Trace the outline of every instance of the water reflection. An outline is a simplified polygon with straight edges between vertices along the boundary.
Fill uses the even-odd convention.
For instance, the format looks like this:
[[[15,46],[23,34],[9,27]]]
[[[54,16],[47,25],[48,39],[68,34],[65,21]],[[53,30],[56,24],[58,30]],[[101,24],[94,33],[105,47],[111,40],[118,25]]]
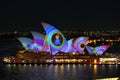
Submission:
[[[67,69],[69,72],[70,68],[70,64],[67,64]]]
[[[93,68],[94,74],[96,77],[97,73],[97,65],[94,65]]]
[[[119,74],[120,70],[119,71],[120,67],[119,65],[115,66],[117,65],[82,65],[78,64],[78,65],[73,64],[59,65],[13,65],[7,64],[9,65],[2,65],[3,67],[0,66],[0,71],[2,71],[1,75],[3,75],[0,80],[92,80],[93,78],[110,77],[115,77],[120,76]]]

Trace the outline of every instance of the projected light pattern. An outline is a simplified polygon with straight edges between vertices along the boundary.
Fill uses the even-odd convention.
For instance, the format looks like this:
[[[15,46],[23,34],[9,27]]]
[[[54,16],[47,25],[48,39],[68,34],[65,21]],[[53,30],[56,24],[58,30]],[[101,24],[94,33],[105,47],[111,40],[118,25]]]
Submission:
[[[73,45],[76,50],[80,52],[78,53],[83,53],[86,46],[88,42],[88,38],[86,37],[80,37],[76,39],[74,39]]]
[[[31,32],[33,36],[34,39],[33,40],[29,38],[25,37],[22,37],[18,38],[18,39],[26,50],[35,50],[37,52],[42,52],[44,51],[49,52],[53,55],[54,55],[58,52],[61,51],[67,53],[75,52],[84,53],[84,49],[86,48],[90,55],[91,54],[101,55],[111,46],[107,45],[99,46],[94,48],[90,46],[86,46],[88,43],[88,37],[80,37],[71,39],[67,41],[66,40],[66,39],[60,31],[53,26],[46,23],[41,22],[43,23],[42,24],[45,30],[46,34],[47,35],[44,35],[38,32],[33,31]]]
[[[53,26],[46,23],[41,22],[43,23],[42,24],[46,32],[48,37],[47,40],[50,45],[51,49],[55,50],[51,53],[54,55],[55,55],[54,51],[57,52],[55,51],[59,51],[65,46],[66,40],[65,38],[60,31]]]
[[[32,39],[25,37],[19,37],[18,39],[26,50],[29,50],[30,48],[31,42],[32,44]]]
[[[87,46],[86,48],[90,54],[95,53],[93,54],[101,55],[111,46],[108,45],[102,45],[104,46],[100,46],[93,48],[94,47]]]
[[[63,52],[67,52],[66,51],[68,47],[68,42],[66,42],[65,46],[59,51]]]
[[[30,48],[33,50],[40,51],[44,51],[49,52],[49,46],[46,42],[46,36],[41,33],[33,31],[31,32],[34,38],[33,43],[32,43]]]
[[[42,51],[43,45],[43,40],[38,39],[34,39],[31,44],[30,47],[31,50]]]
[[[104,46],[99,46],[95,48],[95,52],[97,55],[101,55],[111,46],[107,45],[102,45]]]
[[[90,46],[86,46],[86,48],[89,53],[89,54],[93,54],[94,52],[94,48]]]
[[[64,52],[68,53],[73,52],[77,52],[76,50],[72,45],[73,43],[73,39],[71,39],[67,41],[67,44],[64,48],[63,47],[61,51]]]
[[[43,40],[44,42],[45,37],[46,36],[41,33],[34,31],[33,31],[31,32],[34,39],[35,39]]]
[[[42,51],[50,52],[50,45],[49,45],[45,43],[44,44],[42,48]]]
[[[48,38],[46,34],[44,41],[42,51],[45,51],[50,52],[50,45],[48,40],[47,42],[47,38]]]

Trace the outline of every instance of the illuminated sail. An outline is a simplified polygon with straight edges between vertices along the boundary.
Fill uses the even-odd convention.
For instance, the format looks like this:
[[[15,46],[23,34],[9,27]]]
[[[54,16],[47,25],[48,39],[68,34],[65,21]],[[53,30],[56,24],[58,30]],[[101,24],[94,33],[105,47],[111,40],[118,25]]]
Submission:
[[[66,40],[62,33],[57,29],[53,26],[49,24],[42,22],[42,24],[46,33],[48,37],[47,39],[47,43],[51,44],[50,45],[50,48],[53,50],[51,51],[53,55],[57,54],[55,53],[59,51],[65,46]]]
[[[74,48],[80,53],[83,53],[86,46],[88,42],[88,38],[86,37],[81,37],[74,39],[73,44]]]
[[[30,32],[32,33],[34,39],[31,44],[30,47],[31,50],[36,50],[34,51],[38,52],[42,51],[43,46],[45,37],[46,36],[41,33],[34,31]]]
[[[26,50],[29,50],[30,48],[31,42],[32,44],[32,39],[25,37],[19,37],[18,39]]]
[[[72,52],[76,52],[76,49],[72,46],[73,42],[73,39],[69,39],[71,40],[68,40],[66,46],[65,44],[65,48],[64,46],[61,51],[64,52],[68,53]]]
[[[102,45],[104,46],[99,46],[95,48],[95,52],[97,55],[101,55],[111,46],[107,45]]]
[[[89,54],[93,54],[94,52],[94,48],[90,46],[86,46],[86,48],[89,53]]]
[[[34,39],[30,45],[30,49],[33,50],[37,51],[35,52],[42,51],[43,45],[43,41],[42,41],[39,39]]]
[[[31,31],[32,34],[34,39],[39,39],[44,41],[45,37],[46,36],[41,33],[35,31]]]
[[[104,45],[96,47],[95,48],[88,46],[86,48],[91,55],[93,53],[97,55],[101,55],[111,46],[108,45]]]

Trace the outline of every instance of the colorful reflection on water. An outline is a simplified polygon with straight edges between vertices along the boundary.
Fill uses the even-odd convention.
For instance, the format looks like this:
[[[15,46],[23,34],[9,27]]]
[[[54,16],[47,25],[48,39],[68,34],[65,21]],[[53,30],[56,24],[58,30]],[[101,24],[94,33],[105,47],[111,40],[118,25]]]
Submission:
[[[120,76],[119,74],[120,70],[120,65],[93,65],[89,65],[83,64],[85,65],[77,64],[78,65],[74,64],[69,64],[53,65],[30,65],[32,64],[28,65],[9,65],[11,64],[6,65],[0,64],[0,74],[1,72],[0,79],[3,80],[91,80],[95,78],[101,78],[112,77],[116,77]]]

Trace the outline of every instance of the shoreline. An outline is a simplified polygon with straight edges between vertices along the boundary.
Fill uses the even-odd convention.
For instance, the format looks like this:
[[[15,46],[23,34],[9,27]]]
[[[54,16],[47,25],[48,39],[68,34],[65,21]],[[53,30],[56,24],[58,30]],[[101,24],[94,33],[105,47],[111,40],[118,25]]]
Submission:
[[[18,65],[42,65],[40,64],[44,65],[48,64],[46,65],[57,65],[58,64],[59,65],[66,64],[64,65],[69,64],[74,64],[79,65],[77,64],[84,65],[120,65],[120,64],[116,64],[104,63],[105,64],[99,63],[44,63],[46,62],[42,63],[44,62],[38,63],[7,63],[1,62],[4,64],[8,64],[15,65],[13,64]]]

